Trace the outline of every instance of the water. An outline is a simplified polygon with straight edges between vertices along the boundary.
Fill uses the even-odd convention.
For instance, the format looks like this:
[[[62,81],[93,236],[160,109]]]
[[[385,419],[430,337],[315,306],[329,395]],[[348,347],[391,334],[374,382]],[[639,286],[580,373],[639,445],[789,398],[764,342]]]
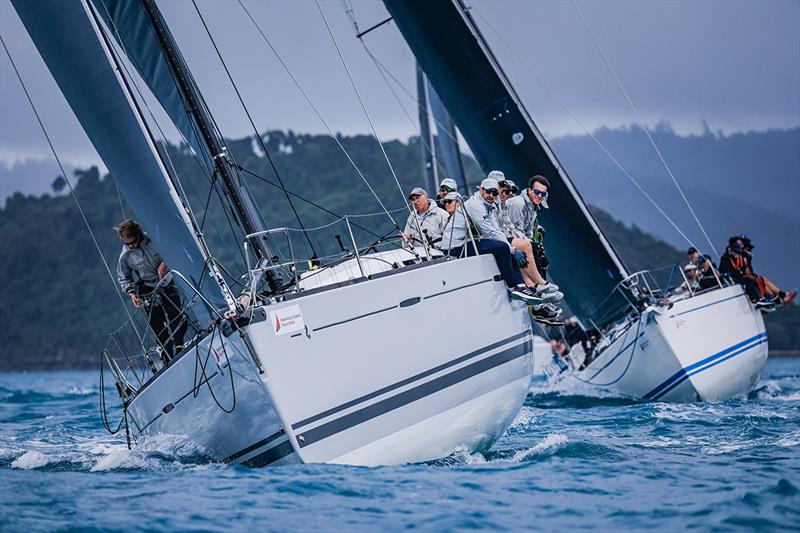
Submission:
[[[98,391],[95,373],[0,374],[0,530],[105,529],[213,530],[230,529],[308,530],[447,529],[560,529],[564,528],[658,530],[800,530],[800,359],[770,359],[758,388],[745,399],[711,404],[649,404],[570,391],[553,392],[536,383],[514,424],[487,455],[457,455],[430,464],[373,468],[321,465],[258,469],[207,464],[186,444],[164,440],[147,449],[127,450],[123,438],[106,436],[97,415]]]

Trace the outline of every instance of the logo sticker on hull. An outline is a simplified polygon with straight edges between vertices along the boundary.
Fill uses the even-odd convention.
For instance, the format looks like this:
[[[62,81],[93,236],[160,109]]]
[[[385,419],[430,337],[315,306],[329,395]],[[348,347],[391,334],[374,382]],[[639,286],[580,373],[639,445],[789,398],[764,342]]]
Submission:
[[[274,334],[278,336],[305,330],[305,325],[302,314],[298,305],[289,306],[269,312],[270,321],[272,325]]]

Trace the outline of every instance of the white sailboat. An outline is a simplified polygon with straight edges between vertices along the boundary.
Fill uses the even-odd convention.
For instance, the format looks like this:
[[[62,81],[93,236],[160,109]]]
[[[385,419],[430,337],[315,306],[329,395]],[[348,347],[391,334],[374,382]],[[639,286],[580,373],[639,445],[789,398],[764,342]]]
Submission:
[[[463,1],[431,2],[385,0],[390,13],[483,169],[501,169],[509,176],[525,179],[539,173],[551,181],[550,195],[554,206],[542,216],[548,231],[546,242],[554,279],[564,291],[569,308],[584,326],[596,330],[602,340],[594,349],[592,360],[579,370],[567,373],[567,378],[642,400],[677,401],[717,401],[748,393],[757,381],[767,358],[767,338],[761,312],[752,305],[740,286],[720,280],[717,286],[701,292],[690,291],[679,294],[652,284],[653,272],[630,273],[590,213],[588,207],[518,97]]]
[[[128,352],[118,331],[105,355],[123,402],[124,426],[131,443],[163,436],[179,436],[213,459],[256,466],[304,462],[324,462],[362,465],[395,464],[438,459],[459,450],[474,452],[488,449],[510,424],[525,399],[532,372],[532,335],[526,305],[511,300],[492,257],[446,258],[426,247],[422,252],[378,242],[358,245],[350,219],[343,218],[351,246],[338,259],[300,275],[305,262],[289,251],[278,259],[276,237],[286,229],[266,229],[170,32],[153,0],[14,0],[14,6],[56,82],[127,199],[159,247],[183,296],[192,337],[167,365],[160,364],[152,334],[132,319],[127,328],[141,352]],[[258,261],[246,274],[251,291],[246,305],[237,303],[228,278],[212,254],[169,159],[159,149],[142,105],[133,66],[163,107],[196,155],[212,169],[245,233],[245,247]],[[439,319],[447,314],[460,326],[456,335],[442,333]],[[410,330],[424,344],[403,339]]]

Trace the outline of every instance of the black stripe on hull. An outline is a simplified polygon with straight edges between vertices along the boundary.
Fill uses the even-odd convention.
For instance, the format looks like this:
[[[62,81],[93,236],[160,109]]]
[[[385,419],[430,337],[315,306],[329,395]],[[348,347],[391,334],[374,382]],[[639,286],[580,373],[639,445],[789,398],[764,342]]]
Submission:
[[[520,339],[530,335],[530,331],[524,331],[515,335],[459,357],[443,364],[372,392],[360,397],[317,414],[293,424],[291,429],[295,430],[336,413],[354,406],[429,376],[473,358],[506,344]]]
[[[230,462],[235,460],[262,447],[278,438],[284,434],[284,430],[280,428],[280,430],[257,442],[223,459],[223,462]]]
[[[291,454],[294,450],[288,439],[274,447],[241,463],[242,464],[249,467],[256,468],[263,467],[273,463]]]
[[[302,448],[394,410],[420,399],[431,395],[475,376],[530,353],[532,349],[532,341],[528,340],[523,343],[503,351],[422,384],[398,394],[375,403],[309,430],[297,436],[298,444]]]

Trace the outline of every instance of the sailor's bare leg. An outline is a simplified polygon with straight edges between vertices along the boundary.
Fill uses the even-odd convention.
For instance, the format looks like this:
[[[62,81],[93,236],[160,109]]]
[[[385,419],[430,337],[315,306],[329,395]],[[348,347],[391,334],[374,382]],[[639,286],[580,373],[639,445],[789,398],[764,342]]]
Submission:
[[[775,284],[765,277],[761,276],[764,284],[765,290],[769,296],[773,297],[778,295],[781,289],[775,285]]]
[[[528,261],[528,265],[525,269],[520,269],[520,273],[526,284],[530,286],[537,285],[543,285],[547,283],[545,279],[540,274],[536,266],[532,251],[532,245],[530,240],[519,238],[514,238],[511,243],[514,248],[521,251],[526,255]]]

